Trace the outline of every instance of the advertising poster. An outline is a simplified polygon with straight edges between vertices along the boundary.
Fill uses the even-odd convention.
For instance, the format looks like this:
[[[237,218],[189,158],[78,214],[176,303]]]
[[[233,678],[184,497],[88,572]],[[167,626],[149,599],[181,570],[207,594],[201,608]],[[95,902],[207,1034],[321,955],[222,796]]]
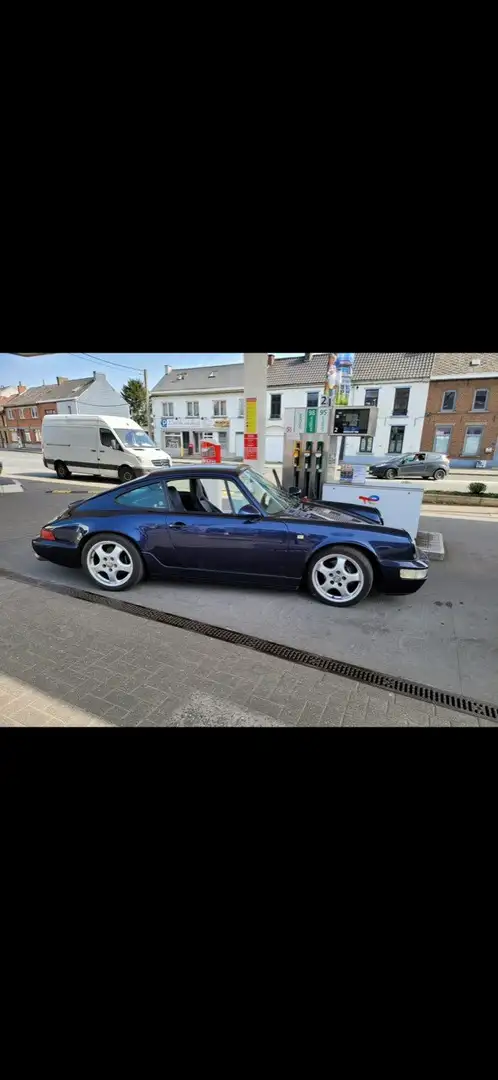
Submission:
[[[258,438],[257,434],[244,434],[244,460],[257,460],[258,456]]]
[[[255,435],[257,434],[257,398],[246,398],[246,411],[245,430],[246,434]]]

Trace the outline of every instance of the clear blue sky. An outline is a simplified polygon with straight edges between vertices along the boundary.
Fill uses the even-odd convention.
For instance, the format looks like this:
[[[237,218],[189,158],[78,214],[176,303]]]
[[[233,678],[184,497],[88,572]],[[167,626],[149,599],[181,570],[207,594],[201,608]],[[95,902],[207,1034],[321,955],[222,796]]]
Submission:
[[[27,386],[55,383],[57,376],[75,378],[92,375],[93,370],[104,371],[109,381],[118,391],[129,378],[142,376],[143,369],[147,367],[150,390],[157,383],[164,373],[166,364],[176,367],[187,367],[238,362],[243,360],[243,353],[104,353],[97,350],[94,355],[110,363],[99,363],[99,359],[88,359],[82,354],[62,353],[32,358],[21,358],[8,353],[0,353],[0,385],[16,385],[20,382]],[[130,370],[126,367],[111,366],[116,364],[124,365],[137,370]],[[276,356],[289,355],[276,353]]]

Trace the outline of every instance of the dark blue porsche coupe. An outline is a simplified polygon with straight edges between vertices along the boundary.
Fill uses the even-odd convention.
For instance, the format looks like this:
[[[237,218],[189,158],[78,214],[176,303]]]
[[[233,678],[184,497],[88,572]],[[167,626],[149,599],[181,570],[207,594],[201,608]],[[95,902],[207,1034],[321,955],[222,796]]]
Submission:
[[[246,465],[184,465],[148,475],[88,499],[71,504],[65,512],[44,527],[32,543],[36,556],[69,567],[83,567],[93,582],[105,590],[119,591],[137,584],[145,575],[247,585],[295,587],[305,584],[319,601],[337,607],[350,607],[369,595],[373,584],[385,592],[412,593],[421,588],[428,574],[428,560],[418,551],[407,531],[386,527],[357,508],[304,501],[285,493]]]

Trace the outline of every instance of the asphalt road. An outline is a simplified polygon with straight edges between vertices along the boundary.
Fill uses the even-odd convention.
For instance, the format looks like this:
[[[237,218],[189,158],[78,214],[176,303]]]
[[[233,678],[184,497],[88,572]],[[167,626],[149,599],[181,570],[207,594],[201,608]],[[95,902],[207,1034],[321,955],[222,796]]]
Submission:
[[[435,518],[424,514],[423,527],[444,533],[447,554],[445,562],[431,564],[429,579],[421,591],[413,597],[385,597],[374,593],[366,602],[346,611],[331,611],[304,593],[149,581],[123,594],[126,600],[192,617],[294,646],[306,647],[315,652],[498,704],[498,517],[462,517],[456,513]],[[0,515],[0,567],[16,570],[39,578],[94,587],[81,571],[69,571],[34,559],[30,543],[31,537],[72,499],[73,485],[24,481],[24,492],[2,500]],[[77,484],[77,491],[95,490],[94,484]]]
[[[0,459],[3,463],[4,475],[30,478],[34,480],[43,481],[47,479],[55,480],[55,473],[48,470],[44,467],[40,454],[32,452],[12,451],[0,452]],[[477,480],[486,483],[488,491],[498,493],[498,475],[476,470],[468,470],[464,473],[453,470],[445,481],[435,482],[431,480],[414,480],[405,482],[423,486],[428,491],[454,491],[467,492],[469,483]],[[265,473],[269,479],[273,479],[273,468],[281,476],[282,465],[266,464]],[[88,478],[81,477],[77,478],[73,477],[71,484],[76,486],[88,484]],[[96,477],[92,483],[92,487],[107,486],[101,477]]]

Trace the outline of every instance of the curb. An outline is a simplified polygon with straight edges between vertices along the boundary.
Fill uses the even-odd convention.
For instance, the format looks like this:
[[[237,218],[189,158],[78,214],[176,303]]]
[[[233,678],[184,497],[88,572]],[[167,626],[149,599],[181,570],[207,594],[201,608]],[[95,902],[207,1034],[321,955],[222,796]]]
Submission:
[[[416,540],[417,546],[431,561],[443,561],[445,557],[445,549],[444,545],[443,534],[439,532],[420,531],[417,536]]]
[[[22,486],[17,480],[9,478],[0,478],[0,496],[24,492],[24,488]]]

